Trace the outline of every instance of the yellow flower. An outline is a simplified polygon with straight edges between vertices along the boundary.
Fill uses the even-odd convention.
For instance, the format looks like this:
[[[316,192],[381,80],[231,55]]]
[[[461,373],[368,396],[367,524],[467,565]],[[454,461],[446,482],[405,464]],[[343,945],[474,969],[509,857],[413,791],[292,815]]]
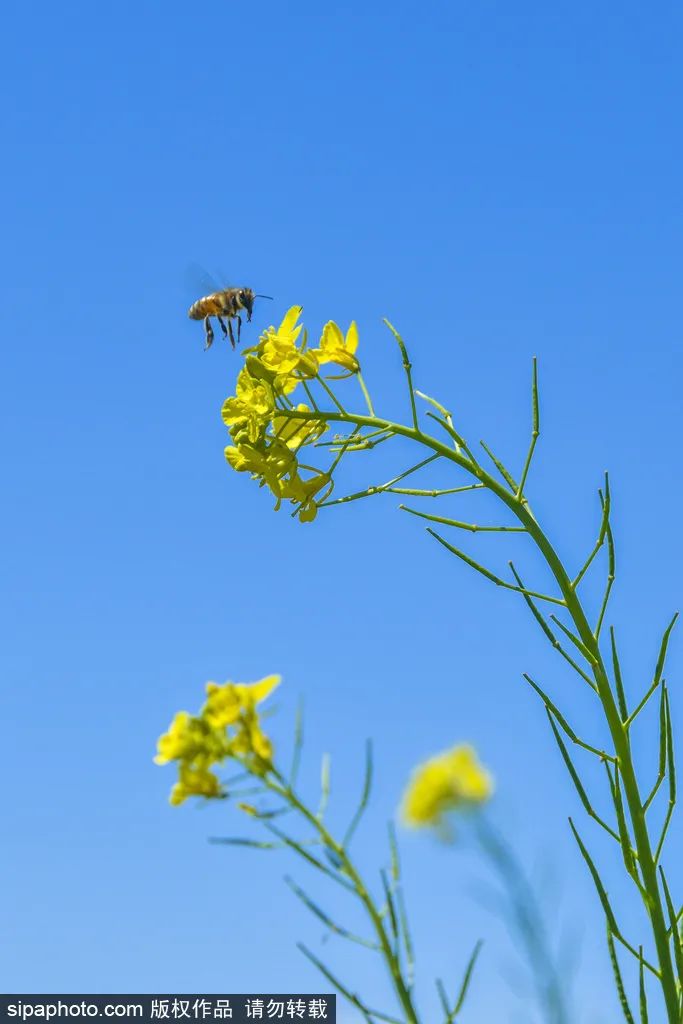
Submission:
[[[491,796],[493,789],[493,779],[479,762],[475,750],[469,745],[459,745],[428,760],[415,769],[403,797],[402,816],[405,823],[413,827],[437,826],[442,824],[444,816],[449,812],[483,803]]]
[[[302,504],[310,499],[331,481],[329,473],[319,471],[307,479],[303,479],[298,472],[292,472],[288,480],[283,483],[282,490],[282,497],[287,498],[293,503]]]
[[[213,733],[204,721],[181,711],[176,714],[167,732],[158,739],[158,753],[154,759],[155,763],[162,765],[174,760],[192,762],[199,758],[205,758],[211,762],[221,759],[225,754],[225,749],[220,737]]]
[[[328,428],[327,424],[316,419],[307,420],[293,419],[284,414],[273,416],[273,433],[290,448],[295,449],[318,439]],[[311,412],[310,408],[306,404],[300,403],[295,407],[297,412]]]
[[[222,419],[234,435],[244,434],[253,443],[259,440],[271,418],[273,410],[273,397],[272,390],[268,383],[253,378],[245,367],[240,372],[237,380],[236,395],[225,400],[222,410]]]
[[[232,748],[236,756],[240,755],[249,757],[251,768],[257,775],[263,775],[271,763],[273,751],[272,743],[268,736],[262,731],[257,713],[252,708],[243,711],[236,725],[237,733],[232,743]]]
[[[241,473],[247,472],[264,479],[267,484],[271,486],[270,476],[275,480],[284,475],[291,469],[296,466],[296,459],[289,450],[286,444],[279,444],[276,440],[258,450],[252,444],[241,444],[235,447],[229,443],[225,450],[225,457],[232,468]]]
[[[281,478],[288,472],[296,472],[297,465],[296,458],[286,445],[274,439],[267,445],[259,449],[247,444],[241,444],[237,447],[228,445],[225,449],[225,457],[229,464],[238,472],[250,472],[253,478],[258,478],[265,483],[276,497],[282,497]]]
[[[172,789],[169,799],[170,803],[175,806],[182,804],[190,796],[202,796],[206,798],[218,798],[224,795],[218,778],[204,766],[195,767],[182,762],[179,767],[179,779]]]
[[[331,480],[329,473],[319,472],[305,481],[297,475],[296,481],[292,481],[293,485],[287,495],[292,501],[300,504],[297,515],[301,523],[311,522],[317,517],[318,505],[315,497]]]
[[[304,326],[297,323],[302,310],[300,306],[294,306],[289,309],[278,328],[271,326],[262,335],[256,348],[260,362],[266,370],[277,375],[276,379],[281,387],[295,371],[302,377],[314,377],[318,369],[317,359],[308,352],[304,352],[303,347],[296,344]]]
[[[250,712],[270,694],[280,682],[280,676],[272,675],[252,684],[236,684],[229,682],[222,685],[209,681],[206,686],[207,700],[202,711],[202,716],[213,729],[223,728],[236,723],[243,712]]]
[[[266,381],[276,395],[288,395],[298,387],[300,379],[294,373],[278,373],[266,366],[255,352],[259,351],[259,346],[245,351],[245,367],[254,379]],[[262,337],[262,342],[266,337],[267,331]]]
[[[198,718],[179,711],[167,732],[159,739],[156,763],[165,764],[173,760],[178,761],[178,780],[171,792],[170,802],[175,805],[181,804],[190,796],[213,798],[223,797],[225,793],[218,778],[210,769],[230,756],[244,759],[252,772],[264,776],[271,767],[272,745],[268,737],[262,732],[256,708],[280,682],[280,676],[272,675],[252,684],[228,683],[221,685],[211,682],[206,685],[207,700]]]
[[[357,326],[353,320],[344,338],[338,325],[330,320],[323,329],[319,348],[312,351],[320,364],[331,363],[338,365],[352,373],[358,372],[360,366],[355,356],[359,341]]]
[[[229,737],[230,752],[233,756],[250,758],[252,770],[259,774],[264,774],[270,764],[272,756],[272,744],[269,738],[262,732],[256,706],[266,699],[280,681],[280,676],[272,675],[252,684],[240,684],[228,683],[221,685],[211,682],[207,684],[207,700],[201,715],[213,729],[232,729],[235,733]]]

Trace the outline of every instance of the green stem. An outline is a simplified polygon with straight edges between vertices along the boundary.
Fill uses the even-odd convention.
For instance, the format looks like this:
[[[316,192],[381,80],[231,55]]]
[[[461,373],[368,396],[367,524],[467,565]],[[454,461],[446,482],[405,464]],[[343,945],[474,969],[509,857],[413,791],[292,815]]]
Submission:
[[[657,875],[657,867],[647,826],[628,734],[615,699],[599,645],[599,631],[593,632],[582,604],[557,552],[523,500],[500,483],[478,464],[474,465],[465,456],[418,429],[377,417],[343,413],[327,412],[314,415],[292,411],[286,414],[295,418],[320,418],[328,421],[351,422],[372,428],[384,427],[393,433],[415,441],[450,461],[485,485],[515,516],[539,549],[558,586],[581,643],[588,653],[597,691],[601,701],[620,770],[624,795],[630,818],[635,846],[640,866],[646,906],[650,921],[661,974],[661,984],[669,1024],[681,1024],[676,979],[668,938],[668,925]],[[605,600],[601,612],[601,620],[604,613]]]
[[[406,376],[411,406],[413,425],[415,431],[419,433],[419,425],[415,399],[415,392],[413,387],[412,374],[412,365],[410,362],[405,344],[401,336],[385,317],[384,322],[390,330],[398,344],[401,353],[403,366]]]
[[[534,355],[533,360],[532,385],[532,432],[530,444],[517,491],[515,496],[519,499],[522,499],[525,485],[540,432],[537,365],[537,360]]]
[[[378,941],[380,949],[389,969],[396,994],[405,1016],[405,1024],[419,1024],[419,1019],[413,1004],[411,994],[403,977],[397,953],[392,949],[392,944],[379,911],[373,901],[364,882],[343,845],[337,842],[329,832],[322,821],[302,802],[284,778],[273,770],[272,777],[266,776],[263,781],[266,786],[298,811],[319,836],[325,846],[332,852],[339,863],[341,870],[351,882],[370,919]]]
[[[358,371],[356,375],[358,382],[368,407],[369,414],[374,416],[374,407],[368,390],[361,373]]]

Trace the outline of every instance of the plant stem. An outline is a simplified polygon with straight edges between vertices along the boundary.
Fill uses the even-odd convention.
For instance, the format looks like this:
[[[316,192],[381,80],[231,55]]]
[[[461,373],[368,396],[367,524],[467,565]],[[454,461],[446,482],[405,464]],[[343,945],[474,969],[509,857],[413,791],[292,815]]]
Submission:
[[[627,729],[619,711],[599,645],[599,631],[593,632],[581,601],[561,560],[549,539],[532,514],[525,499],[520,495],[509,490],[478,464],[474,464],[462,454],[419,429],[380,418],[343,412],[301,413],[292,410],[285,414],[294,418],[316,419],[351,423],[372,428],[384,428],[394,434],[413,440],[453,463],[480,482],[510,510],[525,529],[542,555],[557,584],[580,641],[590,657],[590,666],[609,730],[619,768],[641,873],[644,899],[650,922],[661,974],[661,985],[667,1012],[668,1024],[681,1024],[676,978],[669,943],[667,918],[657,875],[657,866],[646,822]],[[603,618],[605,600],[601,614]]]
[[[420,1024],[408,986],[403,977],[397,953],[393,951],[390,939],[381,916],[371,897],[365,884],[343,845],[337,842],[329,832],[324,824],[300,799],[285,779],[273,770],[272,777],[267,776],[262,780],[268,788],[297,810],[318,835],[324,844],[338,859],[342,871],[351,882],[372,923],[381,951],[389,969],[396,994],[405,1016],[405,1024]]]

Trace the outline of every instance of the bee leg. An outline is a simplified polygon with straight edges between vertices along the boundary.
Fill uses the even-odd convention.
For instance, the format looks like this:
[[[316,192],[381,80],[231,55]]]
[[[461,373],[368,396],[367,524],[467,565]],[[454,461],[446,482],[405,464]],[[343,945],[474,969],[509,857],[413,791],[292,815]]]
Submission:
[[[242,322],[241,318],[238,314],[237,317],[237,321],[238,325],[237,332],[237,341],[239,344],[241,333],[241,326]]]
[[[235,348],[235,340],[233,332],[231,320],[228,318],[228,328],[231,345],[234,350]]]
[[[216,316],[221,328],[224,338],[228,338],[228,332],[226,328],[225,322],[221,316]]]
[[[210,322],[210,318],[208,315],[204,320],[205,331],[206,339],[204,349],[205,351],[210,348],[213,342],[214,337],[214,333]]]

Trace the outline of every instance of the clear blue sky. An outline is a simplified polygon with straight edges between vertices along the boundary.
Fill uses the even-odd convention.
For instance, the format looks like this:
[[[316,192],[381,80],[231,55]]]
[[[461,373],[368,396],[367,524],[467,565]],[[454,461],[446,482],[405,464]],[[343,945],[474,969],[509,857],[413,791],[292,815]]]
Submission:
[[[205,837],[244,829],[230,808],[167,807],[172,774],[152,765],[155,740],[178,707],[197,707],[205,680],[284,674],[275,732],[285,746],[296,700],[305,697],[308,721],[307,776],[313,786],[321,751],[333,753],[333,800],[347,814],[359,787],[363,738],[377,741],[378,784],[361,853],[370,870],[379,859],[381,831],[413,763],[457,740],[472,740],[499,780],[493,817],[552,894],[570,936],[581,936],[578,1021],[595,1024],[615,1020],[599,913],[566,825],[567,812],[581,815],[540,708],[519,677],[530,670],[599,738],[597,714],[544,645],[522,604],[473,577],[387,503],[356,503],[307,527],[272,512],[269,497],[225,467],[220,407],[240,363],[223,342],[204,354],[201,326],[187,320],[186,266],[193,260],[276,297],[259,308],[249,335],[297,302],[311,325],[357,318],[368,380],[379,399],[396,406],[401,367],[380,319],[389,315],[410,342],[418,387],[439,391],[469,438],[484,436],[517,466],[528,440],[530,359],[540,357],[543,435],[530,493],[564,556],[576,564],[594,539],[601,472],[611,469],[619,566],[614,606],[631,694],[647,681],[665,619],[681,602],[681,236],[681,8],[677,3],[385,3],[76,3],[11,5],[3,15],[2,401],[3,480],[2,707],[4,726],[3,989],[18,991],[225,991],[316,989],[320,981],[294,948],[295,937],[320,950],[320,932],[280,881],[292,863],[209,846]],[[469,855],[410,835],[403,846],[426,994],[433,970],[454,978],[477,936],[488,939],[467,1020],[529,1021],[507,980],[515,960],[505,936],[472,896],[476,866]],[[385,989],[372,962],[333,940],[322,951],[376,1003]],[[476,537],[471,549],[501,566],[519,540]],[[676,727],[681,727],[679,639],[670,668]],[[386,478],[383,449],[356,470],[368,483]],[[642,759],[654,757],[654,723],[642,737]],[[468,519],[476,502],[466,494],[457,509]]]

